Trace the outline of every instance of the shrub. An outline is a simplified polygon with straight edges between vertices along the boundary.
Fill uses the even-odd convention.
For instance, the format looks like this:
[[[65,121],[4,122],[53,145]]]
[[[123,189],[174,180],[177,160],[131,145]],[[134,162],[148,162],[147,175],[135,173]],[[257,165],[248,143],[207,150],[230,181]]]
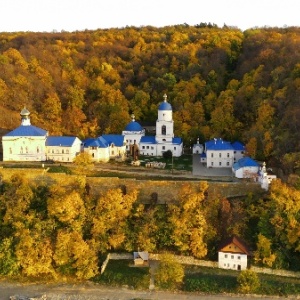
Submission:
[[[180,286],[183,281],[184,275],[184,269],[182,265],[174,259],[174,256],[170,254],[164,254],[161,258],[159,265],[155,273],[155,282],[160,288],[167,289],[174,289]]]
[[[241,271],[240,275],[237,277],[238,287],[238,291],[242,293],[249,293],[254,292],[258,289],[260,285],[260,281],[257,275],[254,271],[250,270],[243,270],[245,271]]]

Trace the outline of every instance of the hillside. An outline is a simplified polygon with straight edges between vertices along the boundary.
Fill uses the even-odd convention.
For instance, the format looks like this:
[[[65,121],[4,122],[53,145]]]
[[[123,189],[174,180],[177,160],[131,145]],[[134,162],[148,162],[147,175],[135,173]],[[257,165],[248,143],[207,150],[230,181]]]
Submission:
[[[15,33],[0,33],[0,127],[7,130],[19,125],[19,113],[24,105],[30,110],[33,124],[48,130],[51,135],[76,135],[81,138],[108,133],[120,133],[130,120],[130,114],[134,113],[138,121],[156,121],[157,106],[162,100],[162,96],[166,92],[174,111],[175,134],[183,137],[185,144],[192,144],[199,136],[201,142],[214,137],[221,137],[230,141],[239,140],[246,143],[249,154],[255,158],[281,167],[286,174],[296,172],[300,149],[299,135],[300,125],[300,28],[255,28],[243,32],[236,28],[209,26],[205,24],[190,26],[185,24],[158,28],[148,26],[139,28],[135,27],[78,32],[44,33],[23,32]]]

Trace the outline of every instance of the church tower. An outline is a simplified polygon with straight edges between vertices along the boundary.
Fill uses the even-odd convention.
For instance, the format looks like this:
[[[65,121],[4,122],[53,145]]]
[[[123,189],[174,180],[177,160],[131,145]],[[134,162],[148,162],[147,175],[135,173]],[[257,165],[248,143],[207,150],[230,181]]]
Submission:
[[[172,143],[174,136],[174,122],[172,118],[172,108],[171,104],[167,102],[167,96],[165,93],[164,97],[164,101],[159,105],[158,110],[158,118],[156,122],[156,136],[155,138],[157,143]]]

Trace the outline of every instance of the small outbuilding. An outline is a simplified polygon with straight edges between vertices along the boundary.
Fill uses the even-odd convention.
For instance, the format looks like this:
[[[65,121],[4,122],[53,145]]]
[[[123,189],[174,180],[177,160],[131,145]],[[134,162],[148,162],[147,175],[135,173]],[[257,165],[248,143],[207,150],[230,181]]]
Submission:
[[[140,251],[136,252],[133,253],[134,261],[134,265],[139,266],[147,266],[149,263],[149,253],[145,251],[142,252]]]
[[[244,157],[240,159],[233,165],[232,170],[236,178],[252,178],[256,180],[256,179],[258,175],[259,168],[259,164],[256,161],[249,157]]]

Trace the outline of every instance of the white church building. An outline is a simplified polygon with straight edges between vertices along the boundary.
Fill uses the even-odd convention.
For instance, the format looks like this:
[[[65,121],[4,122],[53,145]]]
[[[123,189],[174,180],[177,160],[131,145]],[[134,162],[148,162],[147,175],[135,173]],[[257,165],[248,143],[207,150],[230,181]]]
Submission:
[[[174,157],[180,157],[183,152],[183,143],[181,137],[174,137],[174,123],[172,113],[173,113],[171,104],[167,102],[167,96],[165,93],[164,97],[164,101],[159,105],[158,110],[158,117],[156,123],[156,136],[148,136],[142,135],[140,141],[139,146],[139,150],[141,155],[152,156],[163,156],[163,153],[169,150],[171,151]]]
[[[3,161],[42,161],[46,160],[46,141],[48,134],[46,130],[39,128],[35,126],[31,125],[30,118],[30,112],[25,108],[20,112],[21,118],[21,125],[12,131],[8,133],[2,137],[3,153]]]
[[[46,130],[31,125],[30,118],[30,113],[25,107],[21,112],[21,125],[2,137],[3,153],[3,161],[43,161],[50,160],[62,162],[72,162],[75,157],[81,152],[89,153],[95,162],[106,162],[113,158],[114,159],[124,158],[133,145],[138,149],[139,154],[149,156],[162,156],[165,151],[171,151],[174,157],[178,157],[182,155],[183,151],[183,143],[181,137],[174,137],[174,124],[171,104],[167,102],[167,95],[164,95],[164,101],[158,106],[158,117],[156,123],[156,136],[145,136],[145,130],[135,119],[134,115],[132,115],[132,120],[125,128],[121,134],[109,134],[100,136],[96,138],[89,138],[82,142],[79,138],[75,137],[59,136],[51,137]]]

